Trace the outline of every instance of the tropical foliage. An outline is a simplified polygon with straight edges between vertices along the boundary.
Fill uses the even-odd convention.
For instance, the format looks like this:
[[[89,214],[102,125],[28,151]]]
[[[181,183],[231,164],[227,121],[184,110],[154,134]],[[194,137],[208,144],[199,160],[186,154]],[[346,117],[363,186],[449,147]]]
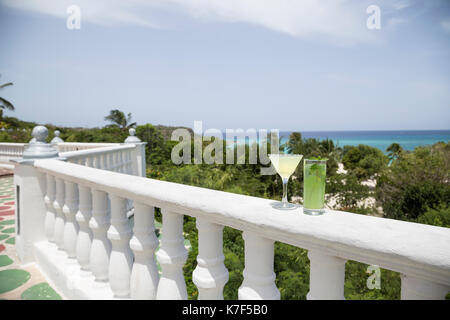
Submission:
[[[450,143],[439,143],[433,146],[417,148],[413,153],[402,150],[396,146],[389,147],[387,157],[378,149],[363,145],[338,147],[330,140],[303,139],[300,133],[293,133],[281,150],[302,155],[306,158],[321,156],[327,159],[327,183],[326,190],[328,197],[334,199],[333,208],[363,214],[377,214],[375,210],[364,203],[368,197],[375,198],[386,217],[447,227],[450,227],[450,176]],[[279,176],[260,175],[260,165],[246,163],[233,165],[221,164],[185,164],[175,165],[171,160],[171,150],[176,143],[168,138],[175,128],[163,128],[146,124],[136,126],[136,134],[141,140],[146,142],[147,176],[156,179],[272,199],[281,199],[282,185]],[[275,243],[275,260],[276,284],[280,290],[282,299],[305,299],[309,288],[309,262],[306,250],[281,243]],[[400,278],[398,273],[381,269],[381,289],[369,289],[366,282],[368,278],[367,265],[349,260],[346,265],[345,295],[346,299],[398,299],[400,295]],[[49,142],[57,128],[61,133],[61,137],[66,141],[91,142],[123,142],[128,134],[124,129],[133,125],[130,114],[124,123],[122,116],[110,118],[116,125],[90,129],[59,127],[46,124],[50,131]],[[235,299],[243,279],[242,274],[244,267],[244,244],[241,231],[225,227],[223,239],[225,264],[229,271],[229,280],[224,289],[224,298]],[[199,295],[192,281],[192,273],[197,264],[198,236],[194,218],[184,216],[184,234],[192,245],[184,269],[189,297],[194,299]],[[5,117],[4,121],[9,129],[0,132],[0,141],[27,142],[30,138],[30,131],[35,123],[21,121],[15,118]],[[301,202],[303,173],[301,164],[290,181],[288,193],[291,200]],[[375,188],[365,185],[362,181],[369,178],[376,179],[377,183]],[[339,162],[343,162],[347,173],[337,172]],[[250,146],[245,147],[245,159],[249,158]],[[160,211],[156,208],[156,219],[161,221]],[[125,114],[121,111],[109,113],[113,115]],[[209,146],[207,142],[202,145],[203,149]],[[275,151],[268,145],[269,152]]]

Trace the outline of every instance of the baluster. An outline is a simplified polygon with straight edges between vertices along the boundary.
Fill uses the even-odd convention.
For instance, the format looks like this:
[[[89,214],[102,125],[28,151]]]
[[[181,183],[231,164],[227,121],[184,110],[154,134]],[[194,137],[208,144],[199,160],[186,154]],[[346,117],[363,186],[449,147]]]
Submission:
[[[183,230],[183,215],[163,210],[162,209],[163,225],[163,230],[161,244],[160,248],[156,254],[159,263],[162,269],[162,274],[158,286],[156,299],[161,300],[187,300],[187,292],[182,268],[187,259],[187,251],[184,245]]]
[[[53,204],[55,200],[55,178],[47,173],[46,175],[46,194],[44,198],[45,203],[47,208],[45,220],[45,233],[47,238],[49,242],[54,242],[54,235],[56,215]]]
[[[159,242],[155,234],[154,221],[154,208],[135,201],[134,222],[134,235],[130,242],[130,246],[133,251],[135,259],[132,269],[130,284],[130,297],[133,299],[147,300],[152,300],[156,298],[156,294],[159,281],[159,276],[155,259],[154,254]]]
[[[450,291],[450,287],[445,285],[440,284],[430,281],[402,274],[401,277],[401,300],[441,300],[445,299],[446,295]]]
[[[125,151],[121,151],[121,164],[122,162],[121,169],[121,173],[127,173],[126,170],[126,156]]]
[[[112,152],[110,156],[111,156],[111,164],[110,162],[111,167],[111,171],[115,172],[117,171],[116,164],[116,152]]]
[[[127,151],[123,151],[122,154],[123,171],[123,173],[127,174],[129,173],[128,170],[127,153],[128,155]]]
[[[224,286],[228,280],[228,271],[224,265],[223,246],[223,226],[210,222],[198,217],[196,223],[198,231],[198,237],[199,241],[198,246],[199,253],[197,259],[198,264],[194,271],[192,276],[194,284],[197,286],[199,294],[198,297],[199,300],[223,300],[223,290]]]
[[[100,156],[101,155],[95,155],[94,158],[94,168],[99,169],[101,169]]]
[[[110,259],[109,272],[109,280],[111,288],[115,295],[119,297],[127,297],[130,292],[130,278],[133,259],[133,255],[130,249],[129,244],[132,231],[127,218],[126,206],[127,200],[115,195],[110,195],[111,205],[111,224],[107,234],[108,238],[111,240],[112,248]]]
[[[89,227],[92,229],[93,237],[90,255],[90,264],[89,266],[97,281],[108,281],[109,260],[111,249],[111,245],[110,241],[107,237],[107,231],[110,225],[110,220],[108,204],[108,198],[105,192],[97,190],[92,190],[92,217],[89,222]]]
[[[119,173],[123,173],[123,152],[119,150],[118,153],[118,171]]]
[[[113,159],[113,155],[112,153],[108,153],[107,155],[108,159],[108,169],[109,171],[113,171],[114,160]]]
[[[85,165],[88,167],[89,167],[93,168],[94,166],[94,158],[92,156],[88,156],[86,159]]]
[[[260,236],[252,232],[244,231],[243,233],[243,237],[245,241],[245,268],[243,272],[244,278],[243,282],[238,291],[238,296],[239,300],[257,300],[261,299],[266,300],[276,300],[280,299],[280,293],[275,284],[276,275],[273,271],[274,257],[274,241]]]
[[[328,299],[337,300],[344,300],[345,264],[347,260],[337,257],[323,254],[316,251],[311,250],[307,252],[310,260],[310,290],[307,296],[307,300],[324,300]]]
[[[64,205],[65,187],[64,181],[60,178],[56,177],[55,180],[56,192],[55,201],[53,202],[53,206],[56,213],[54,232],[54,240],[59,250],[64,250],[64,234],[65,218],[64,214],[62,210]]]
[[[128,173],[131,175],[138,175],[137,172],[135,174],[133,171],[132,154],[129,150],[127,153],[128,159],[127,158],[128,164]]]
[[[126,174],[130,174],[129,157],[129,151],[124,151],[124,164],[125,168],[124,171]]]
[[[108,156],[107,154],[103,154],[102,157],[102,169],[107,170],[108,170]]]
[[[95,162],[96,160],[96,164],[95,168],[100,169],[101,169],[102,164],[101,155],[97,155],[95,159],[96,159]]]
[[[93,238],[91,229],[89,227],[89,222],[92,216],[92,197],[90,188],[85,186],[79,185],[79,209],[76,215],[76,220],[78,223],[80,228],[79,231],[76,246],[76,256],[82,270],[89,270],[89,261],[92,242],[92,238]]]
[[[129,151],[126,152],[127,169],[127,173],[131,175],[133,175],[133,171],[131,159],[131,152]]]
[[[63,208],[63,212],[65,215],[65,219],[66,221],[64,229],[64,248],[70,258],[76,258],[76,246],[79,227],[75,219],[75,216],[78,210],[78,188],[76,184],[71,182],[65,181],[65,203]]]

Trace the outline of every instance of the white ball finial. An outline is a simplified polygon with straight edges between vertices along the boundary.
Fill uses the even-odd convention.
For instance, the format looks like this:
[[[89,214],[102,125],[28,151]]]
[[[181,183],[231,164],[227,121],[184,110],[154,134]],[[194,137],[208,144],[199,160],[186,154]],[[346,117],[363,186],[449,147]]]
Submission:
[[[23,153],[23,159],[32,159],[53,158],[58,157],[58,151],[50,144],[46,143],[46,139],[48,136],[48,129],[44,126],[37,126],[33,128],[32,133],[33,138],[25,149]]]
[[[36,142],[40,142],[45,143],[48,136],[48,129],[44,126],[35,126],[32,131],[32,135]]]
[[[58,137],[60,136],[60,131],[58,130],[57,129],[54,133],[55,136]]]
[[[138,143],[142,141],[137,137],[135,136],[136,132],[137,131],[133,128],[130,128],[129,131],[129,135],[124,142],[127,143]]]

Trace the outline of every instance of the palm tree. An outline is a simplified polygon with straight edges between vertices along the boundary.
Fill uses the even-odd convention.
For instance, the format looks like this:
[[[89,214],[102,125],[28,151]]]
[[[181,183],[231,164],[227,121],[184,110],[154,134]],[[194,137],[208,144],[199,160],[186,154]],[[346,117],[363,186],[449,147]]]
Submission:
[[[391,162],[400,157],[402,152],[403,152],[403,149],[400,144],[396,143],[392,143],[386,150],[388,152],[388,156],[390,161]]]
[[[107,126],[112,127],[117,127],[124,130],[135,126],[136,122],[131,123],[131,119],[132,117],[130,112],[126,117],[124,113],[124,112],[121,111],[117,109],[113,109],[115,110],[111,110],[109,115],[104,118],[105,121],[113,122]]]
[[[1,97],[0,98],[0,118],[2,118],[3,113],[3,109],[14,110],[16,110],[15,109],[12,103],[5,99]],[[11,82],[10,82],[0,85],[0,89],[2,89],[8,86],[10,86],[14,84]],[[1,78],[1,74],[0,76]]]

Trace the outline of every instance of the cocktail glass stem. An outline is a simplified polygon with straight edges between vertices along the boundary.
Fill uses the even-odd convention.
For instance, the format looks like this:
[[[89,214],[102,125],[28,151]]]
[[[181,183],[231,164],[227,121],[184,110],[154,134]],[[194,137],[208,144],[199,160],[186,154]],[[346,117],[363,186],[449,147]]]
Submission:
[[[289,178],[282,178],[283,186],[283,195],[282,200],[283,206],[286,206],[288,202],[287,195],[287,190],[288,182]]]

